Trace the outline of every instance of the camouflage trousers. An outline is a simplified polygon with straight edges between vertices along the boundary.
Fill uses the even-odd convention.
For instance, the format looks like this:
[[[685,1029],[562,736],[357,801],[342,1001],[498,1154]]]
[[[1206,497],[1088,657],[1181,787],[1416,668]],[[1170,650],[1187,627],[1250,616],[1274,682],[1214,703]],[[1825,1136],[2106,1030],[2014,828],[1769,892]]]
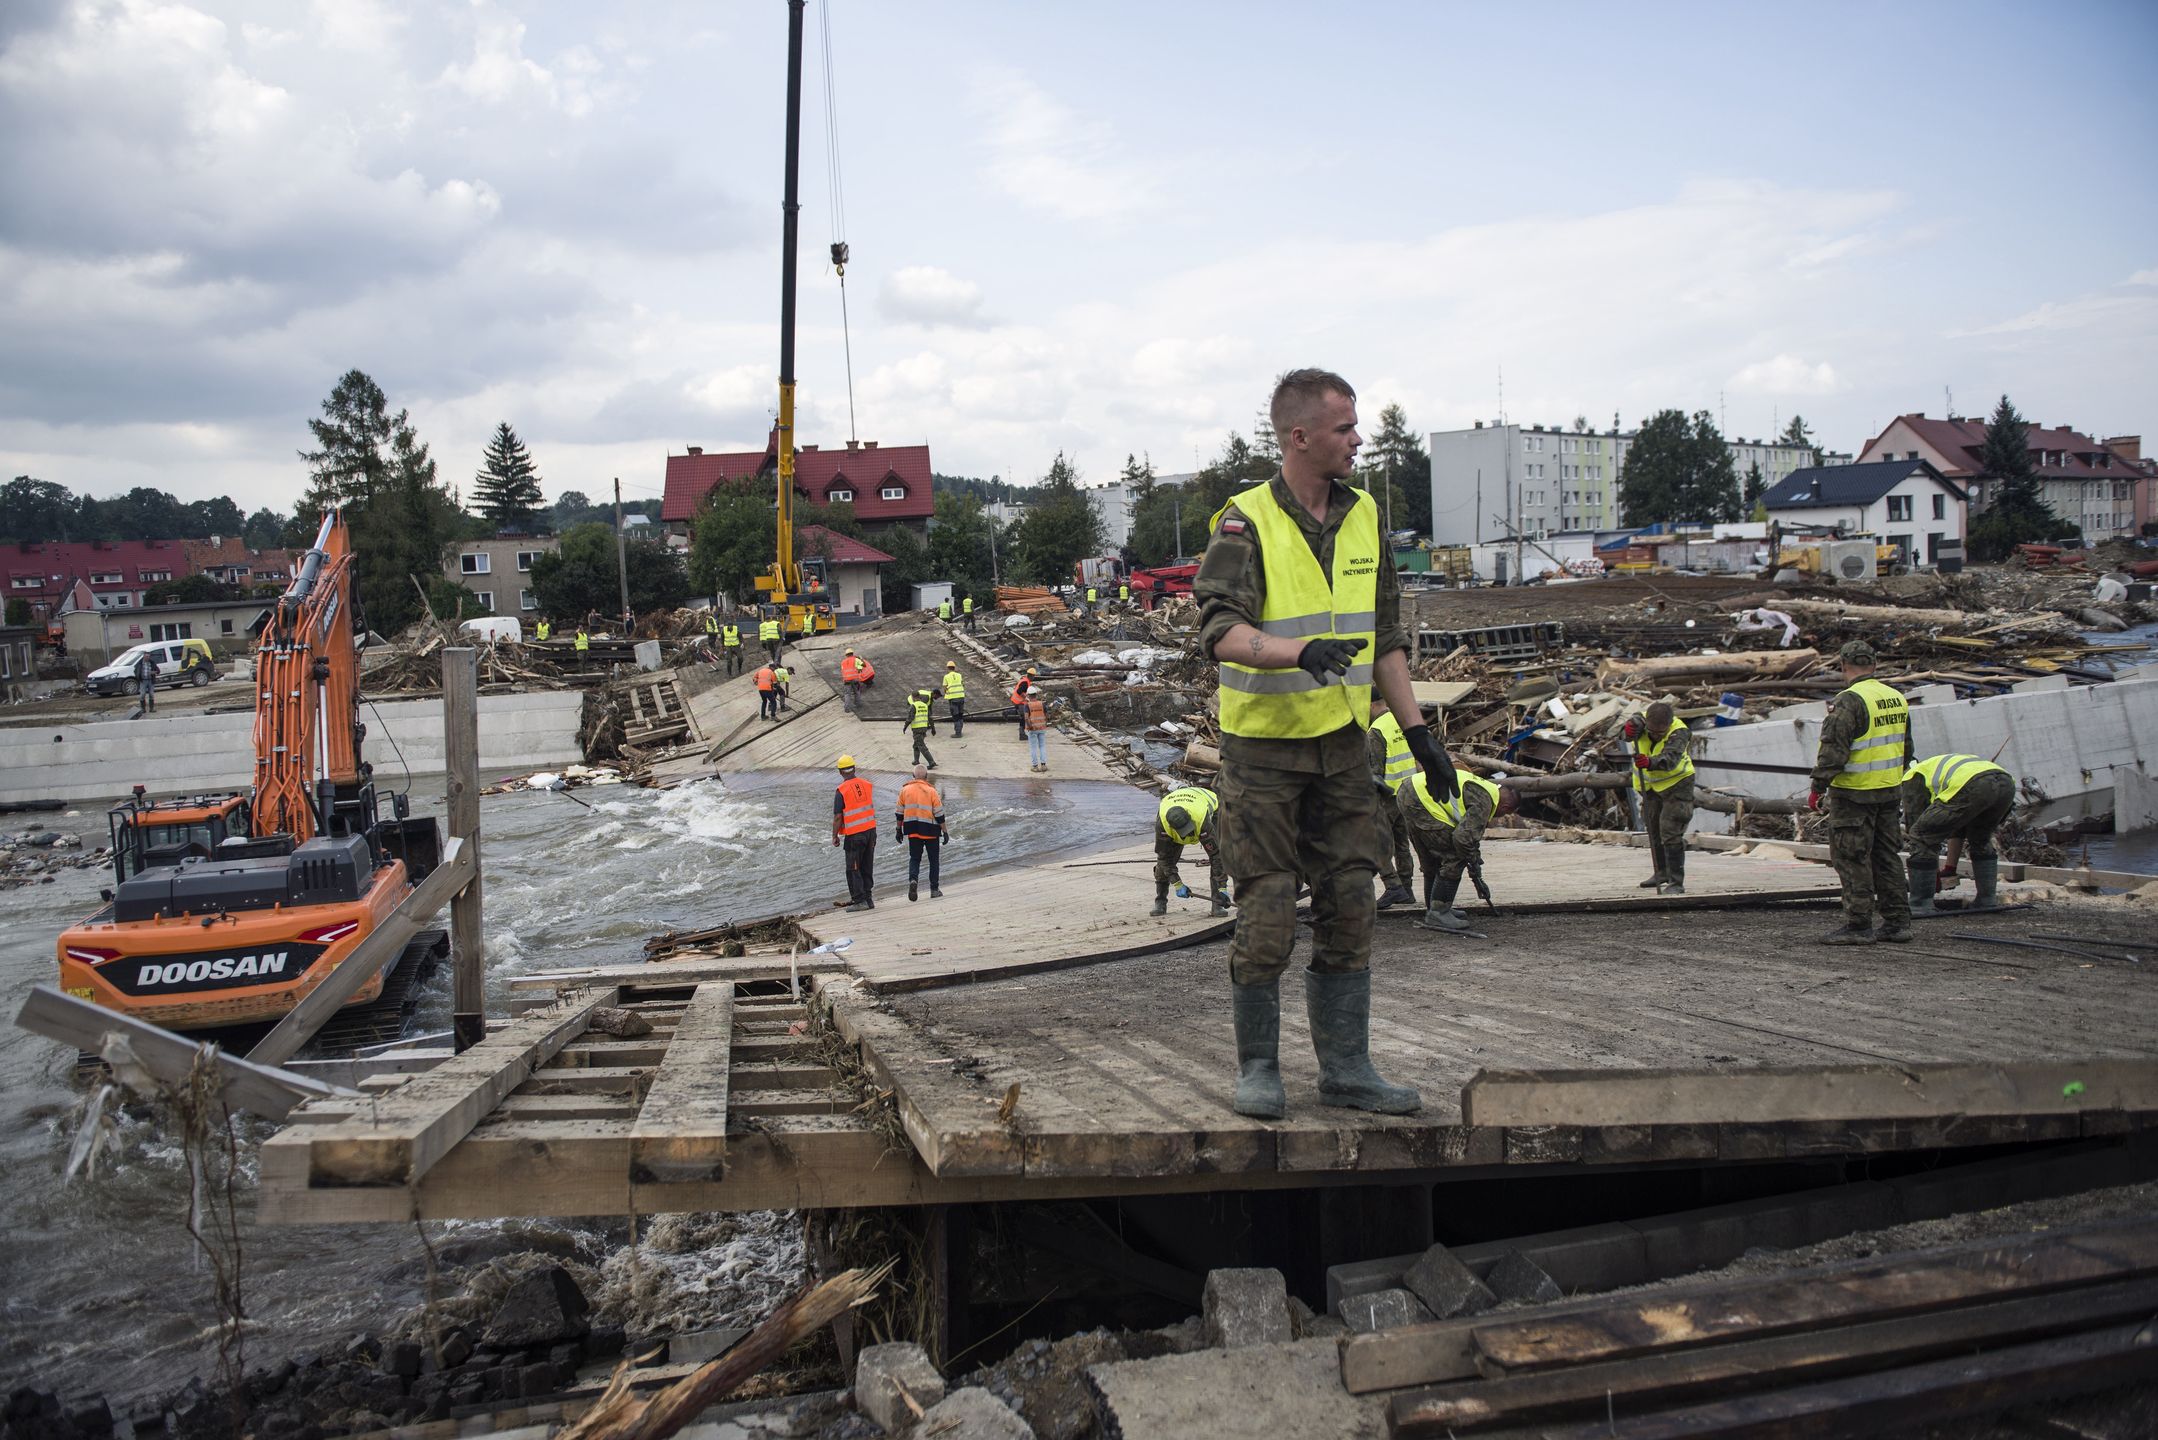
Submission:
[[[1695,781],[1689,776],[1664,790],[1644,792],[1641,797],[1643,827],[1650,847],[1655,873],[1683,883],[1685,856],[1685,837],[1695,806]]]
[[[1972,778],[1949,800],[1932,802],[1909,827],[1911,859],[1928,867],[1936,866],[1944,844],[1950,837],[1963,840],[1965,856],[1973,860],[1995,856],[1994,834],[2015,803],[2016,787],[2012,777],[2004,773],[1988,772]]]
[[[1370,776],[1361,765],[1333,775],[1282,770],[1226,756],[1222,772],[1221,840],[1239,911],[1229,957],[1233,981],[1245,985],[1271,983],[1287,970],[1297,933],[1296,902],[1300,875],[1312,890],[1313,971],[1347,973],[1367,970],[1376,915],[1374,830],[1376,801]]]
[[[1900,851],[1902,826],[1898,792],[1892,788],[1876,791],[1884,800],[1870,803],[1854,799],[1846,792],[1832,789],[1829,796],[1830,856],[1839,879],[1846,922],[1857,928],[1870,925],[1877,910],[1883,921],[1908,924],[1910,915],[1906,873]]]
[[[1153,873],[1158,891],[1178,882],[1180,862],[1186,846],[1166,834],[1157,823],[1155,830],[1155,860]],[[1209,879],[1211,892],[1224,892],[1227,886],[1225,862],[1220,847],[1212,834],[1203,834],[1196,843],[1203,847],[1209,863]]]
[[[1395,793],[1378,785],[1373,791],[1377,809],[1377,860],[1380,878],[1388,884],[1413,885],[1415,874],[1408,825],[1395,801]]]
[[[1433,881],[1456,883],[1468,864],[1480,860],[1480,844],[1473,848],[1464,844],[1460,827],[1447,825],[1430,816],[1428,812],[1403,814],[1411,804],[1422,810],[1421,804],[1412,798],[1396,808],[1424,871],[1427,905]],[[1409,796],[1411,792],[1405,786],[1402,795]]]

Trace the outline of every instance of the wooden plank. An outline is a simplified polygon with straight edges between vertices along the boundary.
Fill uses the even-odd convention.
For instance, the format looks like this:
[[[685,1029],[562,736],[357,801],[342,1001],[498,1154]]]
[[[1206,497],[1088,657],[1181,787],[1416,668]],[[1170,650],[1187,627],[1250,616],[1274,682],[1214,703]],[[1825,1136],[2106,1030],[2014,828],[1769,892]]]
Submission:
[[[819,1089],[836,1083],[836,1075],[824,1066],[781,1061],[777,1062],[744,1062],[733,1066],[729,1079],[731,1089],[739,1091],[762,1090],[794,1090]]]
[[[1795,1275],[1726,1285],[1698,1299],[1670,1302],[1652,1296],[1615,1300],[1599,1308],[1555,1319],[1535,1316],[1478,1326],[1473,1337],[1481,1371],[1494,1377],[1566,1365],[1605,1361],[1742,1337],[1757,1338],[1823,1326],[1885,1319],[1991,1298],[2158,1273],[2158,1220],[2135,1222],[1962,1245],[1869,1263],[1856,1270]]]
[[[485,980],[483,946],[482,880],[479,861],[479,800],[476,671],[477,650],[468,646],[453,646],[442,651],[443,714],[447,794],[445,820],[449,836],[472,861],[471,879],[451,901],[451,949],[453,972],[453,1048],[463,1051],[485,1036]]]
[[[1467,1123],[1512,1126],[1633,1126],[1687,1124],[1754,1124],[1798,1121],[1976,1115],[2070,1114],[2086,1110],[2158,1108],[2158,1060],[2097,1059],[1983,1065],[1955,1063],[1834,1067],[1763,1067],[1742,1069],[1480,1070],[1463,1089],[1462,1108]]]
[[[655,1073],[654,1067],[636,1066],[580,1066],[558,1067],[550,1065],[537,1070],[516,1089],[519,1094],[606,1094],[642,1096]]]
[[[522,1018],[374,1104],[369,1115],[306,1130],[309,1185],[409,1187],[466,1135],[496,1105],[587,1026],[591,1011],[616,999],[612,986],[588,990],[543,1012]]]
[[[1927,1315],[1574,1367],[1492,1381],[1476,1381],[1397,1395],[1388,1406],[1391,1429],[1396,1436],[1465,1434],[1495,1426],[1602,1416],[1611,1408],[1632,1416],[1642,1409],[1742,1388],[1805,1383],[1855,1371],[1878,1369],[2016,1340],[2032,1340],[2150,1315],[2158,1306],[2158,1279],[2141,1279],[1975,1305]]]
[[[453,837],[447,840],[441,861],[352,952],[332,969],[250,1051],[247,1058],[256,1064],[277,1066],[295,1055],[336,1012],[384,967],[393,962],[433,916],[478,874],[473,851]]]
[[[105,1048],[108,1036],[123,1037],[137,1060],[162,1082],[184,1087],[200,1055],[207,1051],[221,1077],[221,1099],[226,1106],[280,1120],[302,1103],[360,1093],[325,1080],[261,1064],[67,994],[52,985],[33,985],[16,1017],[17,1026],[96,1055]]]
[[[581,1039],[564,1047],[550,1063],[548,1069],[592,1067],[655,1067],[663,1062],[668,1048],[663,1037],[648,1036],[632,1040],[606,1039]]]
[[[728,1120],[728,1094],[734,1010],[734,984],[725,980],[700,986],[686,1009],[646,1096],[631,1136],[630,1177],[633,1184],[717,1180],[724,1178]]]
[[[851,1096],[835,1090],[775,1090],[744,1091],[730,1096],[730,1112],[736,1116],[780,1116],[830,1114],[853,1110],[857,1102]]]
[[[1812,1385],[1717,1401],[1634,1418],[1615,1428],[1606,1419],[1540,1430],[1544,1440],[1674,1440],[1707,1437],[1778,1437],[1783,1440],[1911,1433],[1908,1427],[2093,1392],[2158,1374],[2158,1324],[2138,1321],[2080,1334]]]
[[[995,1120],[994,1106],[1002,1096],[954,1097],[945,1089],[957,1083],[947,1067],[919,1064],[920,1043],[903,1021],[874,1007],[856,994],[853,981],[820,979],[816,991],[829,1004],[832,1022],[846,1041],[858,1047],[864,1061],[892,1093],[906,1134],[932,1173],[940,1176],[1018,1174],[1026,1168],[1018,1137]]]
[[[490,1119],[534,1121],[604,1119],[634,1120],[641,1106],[635,1096],[618,1093],[564,1094],[528,1094],[521,1091],[504,1098],[490,1114]]]

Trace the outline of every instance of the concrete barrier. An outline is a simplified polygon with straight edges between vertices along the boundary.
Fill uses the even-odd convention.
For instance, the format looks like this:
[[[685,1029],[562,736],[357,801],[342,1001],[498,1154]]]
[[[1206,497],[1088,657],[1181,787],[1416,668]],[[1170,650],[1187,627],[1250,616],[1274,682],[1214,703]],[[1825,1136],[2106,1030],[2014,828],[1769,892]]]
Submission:
[[[155,795],[235,790],[253,783],[253,714],[249,711],[226,714],[155,716],[133,721],[0,728],[0,802],[41,799],[96,803],[120,800],[138,783]],[[493,771],[520,772],[582,760],[579,738],[583,696],[579,691],[545,691],[479,697],[480,768],[484,779]],[[445,767],[442,703],[437,699],[376,703],[364,707],[365,755],[382,777],[441,773]]]

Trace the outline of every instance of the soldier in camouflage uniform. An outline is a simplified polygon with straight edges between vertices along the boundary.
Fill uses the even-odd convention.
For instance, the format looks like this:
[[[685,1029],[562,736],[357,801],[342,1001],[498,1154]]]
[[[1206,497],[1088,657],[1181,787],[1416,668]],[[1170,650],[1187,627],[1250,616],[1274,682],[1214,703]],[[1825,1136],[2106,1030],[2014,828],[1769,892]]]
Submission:
[[[1220,663],[1223,842],[1240,912],[1229,954],[1239,1068],[1232,1107],[1240,1114],[1278,1119],[1287,1106],[1278,1070],[1279,984],[1295,946],[1298,874],[1312,886],[1313,953],[1303,979],[1323,1102],[1384,1113],[1410,1113],[1421,1107],[1416,1089],[1386,1082],[1368,1055],[1376,797],[1364,756],[1374,687],[1396,715],[1415,715],[1396,577],[1369,495],[1346,485],[1360,444],[1353,389],[1338,376],[1316,370],[1289,372],[1276,386],[1270,416],[1284,456],[1281,474],[1234,497],[1218,514],[1193,590],[1201,605],[1201,649]],[[1453,798],[1454,768],[1426,725],[1407,726],[1404,736],[1436,791]]]
[[[1901,695],[1872,677],[1878,658],[1867,642],[1854,639],[1838,651],[1847,688],[1837,695],[1823,724],[1808,806],[1817,811],[1828,800],[1831,858],[1840,880],[1846,924],[1821,937],[1821,944],[1850,945],[1873,943],[1872,919],[1877,909],[1884,924],[1878,939],[1901,944],[1913,938],[1907,883],[1901,852],[1900,787],[1911,760],[1908,711]]]
[[[1399,725],[1385,709],[1383,701],[1373,700],[1373,724],[1366,737],[1368,767],[1372,776],[1377,807],[1377,857],[1382,891],[1376,906],[1381,910],[1412,901],[1415,868],[1407,825],[1394,801],[1402,781],[1417,768]]]
[[[1938,863],[1944,840],[1959,839],[1971,861],[1977,893],[1972,909],[1996,908],[1999,860],[1993,837],[2016,802],[2015,779],[2003,767],[1974,755],[1941,755],[1913,764],[1900,789],[1910,844],[1908,870],[1910,906],[1915,916],[1938,913],[1934,904]]]
[[[1155,848],[1154,876],[1156,893],[1152,915],[1163,916],[1167,914],[1167,901],[1172,885],[1180,885],[1180,864],[1186,845],[1200,844],[1208,860],[1210,912],[1213,917],[1227,916],[1225,863],[1218,840],[1219,793],[1207,787],[1189,786],[1172,791],[1160,802],[1154,834]]]
[[[1685,836],[1696,805],[1695,770],[1689,755],[1690,733],[1668,702],[1658,701],[1649,706],[1643,718],[1627,720],[1622,732],[1633,761],[1633,787],[1640,796],[1643,825],[1652,856],[1653,872],[1638,888],[1655,888],[1659,893],[1684,894]]]
[[[1489,820],[1516,809],[1516,796],[1466,770],[1456,771],[1457,797],[1453,803],[1435,801],[1421,773],[1402,785],[1393,800],[1423,866],[1426,914],[1417,922],[1427,928],[1457,933],[1469,930],[1468,920],[1452,908],[1464,871],[1471,877],[1481,895],[1489,895],[1482,879],[1481,839]]]

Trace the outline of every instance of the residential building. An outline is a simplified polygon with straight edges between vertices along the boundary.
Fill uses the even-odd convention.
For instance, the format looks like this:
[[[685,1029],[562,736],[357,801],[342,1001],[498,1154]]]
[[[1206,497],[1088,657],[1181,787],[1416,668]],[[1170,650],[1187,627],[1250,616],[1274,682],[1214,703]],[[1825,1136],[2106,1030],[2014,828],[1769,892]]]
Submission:
[[[444,575],[470,589],[490,612],[504,616],[533,617],[539,608],[530,573],[537,557],[559,549],[559,537],[509,534],[453,544],[443,562]]]
[[[2134,525],[2137,535],[2156,533],[2151,527],[2158,524],[2158,459],[2143,456],[2140,434],[2108,437],[2103,443],[2116,455],[2125,460],[2140,472],[2141,477],[2134,485]]]
[[[876,441],[850,442],[840,450],[823,450],[812,444],[796,451],[795,478],[797,494],[819,503],[851,503],[858,521],[873,532],[903,523],[926,536],[934,510],[931,461],[928,445],[881,447]],[[687,536],[696,508],[715,485],[777,472],[776,429],[762,452],[707,453],[699,446],[690,446],[686,454],[667,456],[661,519],[675,535]]]
[[[102,664],[137,643],[203,638],[220,658],[254,649],[257,626],[269,612],[272,600],[258,597],[244,601],[162,605],[131,609],[124,607],[66,608],[59,617],[68,654],[90,664]]]
[[[1119,479],[1083,488],[1083,492],[1102,523],[1105,551],[1116,551],[1128,544],[1137,498],[1137,488]],[[1155,487],[1181,487],[1196,478],[1196,471],[1155,476]]]
[[[2122,437],[2135,442],[2134,458],[2073,429],[2031,424],[2025,441],[2045,505],[2093,542],[2134,532],[2150,504],[2147,494],[2149,478],[2141,464],[2139,437]],[[1955,415],[1939,420],[1918,412],[1899,416],[1863,448],[1859,461],[1922,460],[1968,492],[1973,510],[1982,514],[1992,500],[1995,484],[1983,475],[1986,420]]]
[[[1613,429],[1601,431],[1477,421],[1470,429],[1431,433],[1433,541],[1438,544],[1472,544],[1510,537],[1513,525],[1530,535],[1610,529],[1621,521],[1620,484],[1624,462],[1637,432]],[[1744,439],[1728,442],[1735,470],[1742,485],[1752,465],[1759,464],[1765,485],[1773,485],[1801,467],[1818,463],[1813,447]]]
[[[1852,537],[1877,536],[1901,548],[1910,564],[1936,564],[1945,542],[1955,541],[1959,551],[1967,530],[1969,503],[1967,492],[1926,460],[1898,459],[1797,470],[1763,496],[1763,504],[1775,522],[1840,527]]]
[[[206,574],[221,583],[251,589],[257,586],[274,585],[281,590],[290,583],[294,558],[293,552],[284,549],[250,550],[239,537],[213,537],[207,540],[184,540],[179,543],[187,554],[194,573]]]
[[[825,559],[827,587],[834,614],[857,615],[867,618],[881,615],[881,565],[892,562],[891,556],[862,541],[834,532],[821,525],[799,527],[796,538],[797,559],[818,554]]]
[[[35,658],[38,645],[43,642],[44,630],[43,626],[0,626],[0,692],[10,703],[32,698],[32,683],[36,680]]]
[[[151,585],[195,573],[182,541],[150,540],[146,541],[23,542],[0,548],[0,571],[5,577],[5,599],[26,601],[35,619],[51,619],[78,579],[87,585],[97,608],[118,609],[140,608]]]

